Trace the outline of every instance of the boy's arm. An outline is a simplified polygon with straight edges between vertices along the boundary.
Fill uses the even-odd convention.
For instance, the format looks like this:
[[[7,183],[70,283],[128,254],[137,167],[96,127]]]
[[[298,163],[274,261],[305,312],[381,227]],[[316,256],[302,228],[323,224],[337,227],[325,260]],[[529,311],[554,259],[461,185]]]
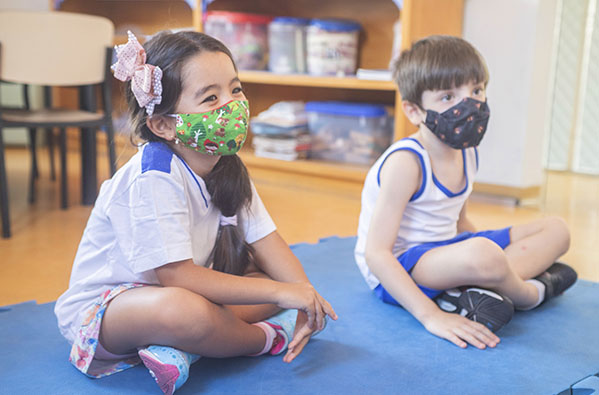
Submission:
[[[481,325],[456,314],[446,313],[439,309],[436,304],[421,291],[392,253],[392,249],[397,236],[404,210],[411,197],[419,188],[422,176],[419,163],[411,153],[400,151],[390,156],[381,169],[380,180],[380,192],[373,213],[367,238],[366,249],[366,260],[370,269],[381,282],[384,288],[431,333],[446,339],[463,348],[469,343],[481,349],[486,345],[494,346],[498,340],[488,329]]]
[[[407,310],[417,319],[421,322],[428,316],[439,310],[433,302],[423,294],[393,254],[392,249],[396,240],[404,210],[411,197],[418,189],[421,182],[422,172],[415,156],[407,151],[401,151],[390,155],[383,165],[380,174],[380,191],[373,212],[367,238],[365,253],[367,263],[371,271],[381,282],[384,288]]]
[[[476,232],[476,228],[472,222],[471,222],[467,216],[467,206],[468,202],[466,201],[460,213],[457,224],[457,229],[458,233],[467,232],[465,231],[472,232],[472,233]]]

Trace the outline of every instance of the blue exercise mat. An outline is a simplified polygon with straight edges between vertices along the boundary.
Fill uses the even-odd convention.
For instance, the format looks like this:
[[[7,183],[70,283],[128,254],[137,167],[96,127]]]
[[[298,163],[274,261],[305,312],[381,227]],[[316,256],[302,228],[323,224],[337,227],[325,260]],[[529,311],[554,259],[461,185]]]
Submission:
[[[510,323],[498,333],[502,342],[494,349],[480,350],[470,347],[464,350],[430,334],[403,309],[381,303],[366,286],[353,260],[354,238],[333,238],[324,239],[316,245],[300,244],[292,247],[315,286],[331,303],[340,317],[338,322],[329,321],[327,329],[308,344],[302,354],[292,364],[286,364],[278,357],[216,359],[202,358],[192,366],[189,380],[176,394],[374,394],[557,394],[586,377],[599,372],[599,284],[581,280],[563,295],[529,312],[518,312]],[[0,394],[160,394],[159,390],[147,370],[142,365],[102,379],[88,379],[68,363],[69,346],[57,329],[52,303],[40,305],[29,302],[0,309]]]

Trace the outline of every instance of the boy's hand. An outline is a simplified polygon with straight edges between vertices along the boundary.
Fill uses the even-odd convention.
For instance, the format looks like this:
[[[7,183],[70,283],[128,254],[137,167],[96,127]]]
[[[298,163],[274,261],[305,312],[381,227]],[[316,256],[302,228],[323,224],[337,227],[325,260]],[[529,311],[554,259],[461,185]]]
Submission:
[[[427,319],[423,324],[428,331],[435,335],[450,341],[460,347],[465,348],[470,344],[480,349],[484,349],[487,347],[495,347],[500,340],[496,335],[483,325],[454,313],[448,313],[440,310]]]

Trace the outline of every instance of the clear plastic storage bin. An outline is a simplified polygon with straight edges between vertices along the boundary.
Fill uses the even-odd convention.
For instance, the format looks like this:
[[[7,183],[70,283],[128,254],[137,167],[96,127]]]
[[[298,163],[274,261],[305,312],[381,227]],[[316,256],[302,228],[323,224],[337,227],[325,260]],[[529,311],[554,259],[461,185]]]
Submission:
[[[206,13],[205,28],[205,33],[212,36],[223,42],[231,51],[239,69],[254,70],[263,70],[267,68],[268,50],[267,27],[272,18],[268,16],[253,14],[222,11],[211,11]]]
[[[307,68],[309,74],[320,75],[350,75],[355,73],[357,67],[358,47],[358,40],[360,28],[359,24],[351,21],[337,20],[313,19],[307,29]]]
[[[312,137],[312,147],[310,153],[310,158],[359,164],[372,164],[391,143],[392,135],[392,122],[384,106],[364,103],[332,102],[307,102],[306,108],[310,133]]]
[[[308,19],[301,18],[277,17],[268,25],[269,63],[269,70],[276,73],[306,73],[306,26],[310,23]]]

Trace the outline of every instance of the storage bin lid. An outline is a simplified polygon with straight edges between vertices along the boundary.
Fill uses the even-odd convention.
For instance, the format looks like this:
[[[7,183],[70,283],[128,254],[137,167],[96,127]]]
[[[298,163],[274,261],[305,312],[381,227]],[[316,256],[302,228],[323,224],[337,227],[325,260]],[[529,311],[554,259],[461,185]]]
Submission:
[[[245,23],[268,24],[272,20],[271,16],[255,14],[224,11],[210,11],[205,14],[206,16],[206,20],[215,21],[224,21],[232,23]]]
[[[378,117],[386,115],[386,111],[384,106],[375,104],[367,103],[335,102],[337,101],[314,101],[306,103],[305,110],[308,112],[314,112],[338,115],[351,116]]]
[[[361,29],[361,25],[356,22],[348,20],[334,19],[312,19],[310,25],[316,27],[320,28],[324,30],[338,32],[347,32],[359,30]]]
[[[275,17],[272,21],[271,23],[276,24],[297,25],[305,26],[306,25],[310,22],[310,19],[306,18],[284,17]]]

